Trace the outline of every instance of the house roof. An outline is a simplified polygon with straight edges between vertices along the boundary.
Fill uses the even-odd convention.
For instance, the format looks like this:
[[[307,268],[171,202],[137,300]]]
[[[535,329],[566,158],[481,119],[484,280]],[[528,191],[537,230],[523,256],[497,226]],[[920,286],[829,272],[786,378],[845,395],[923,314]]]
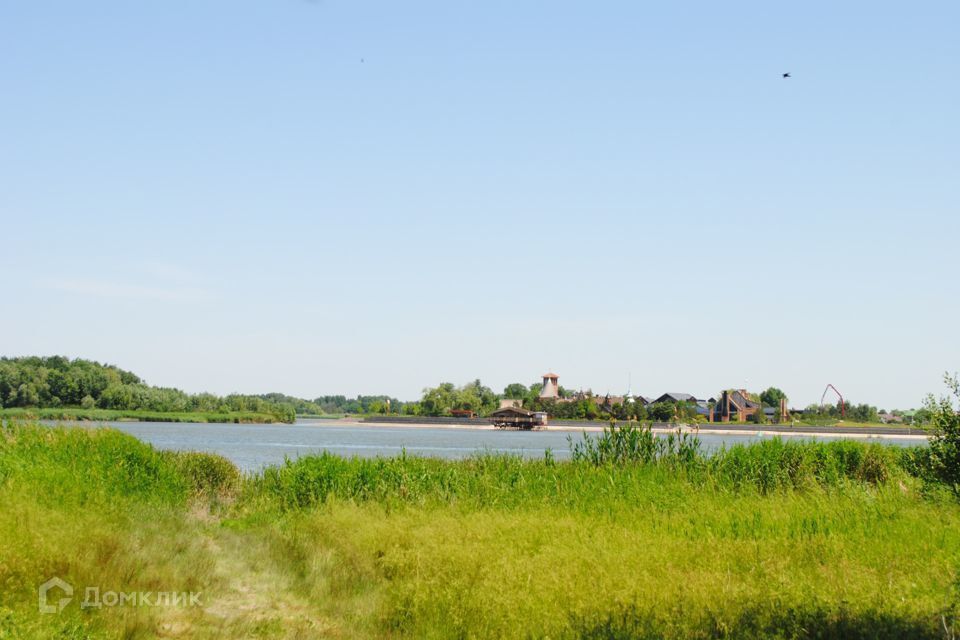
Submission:
[[[691,394],[674,392],[668,392],[657,398],[655,402],[663,402],[667,401],[680,402],[696,402],[696,397]]]
[[[740,408],[752,408],[760,406],[759,403],[752,401],[745,390],[735,390],[730,395],[733,402]]]
[[[513,415],[532,416],[534,412],[514,407],[505,407],[495,411],[490,414],[492,416],[504,416]]]
[[[543,378],[559,378],[558,374],[549,372],[542,375]]]

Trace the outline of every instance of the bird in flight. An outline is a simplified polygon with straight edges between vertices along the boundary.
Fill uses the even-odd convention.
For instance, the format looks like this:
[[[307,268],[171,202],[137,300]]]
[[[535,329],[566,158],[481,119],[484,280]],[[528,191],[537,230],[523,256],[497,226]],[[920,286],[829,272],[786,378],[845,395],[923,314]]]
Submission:
[[[790,73],[789,72],[787,73],[783,73],[782,76],[784,78],[790,78],[792,77]]]

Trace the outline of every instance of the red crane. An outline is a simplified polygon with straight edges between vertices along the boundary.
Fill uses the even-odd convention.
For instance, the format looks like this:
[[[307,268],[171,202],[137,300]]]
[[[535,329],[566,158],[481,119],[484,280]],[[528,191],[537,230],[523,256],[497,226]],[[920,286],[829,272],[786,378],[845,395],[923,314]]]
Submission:
[[[845,418],[845,403],[842,395],[832,384],[828,383],[822,395],[820,405],[821,412],[822,412],[824,399],[828,391],[832,389],[840,399],[841,418]]]

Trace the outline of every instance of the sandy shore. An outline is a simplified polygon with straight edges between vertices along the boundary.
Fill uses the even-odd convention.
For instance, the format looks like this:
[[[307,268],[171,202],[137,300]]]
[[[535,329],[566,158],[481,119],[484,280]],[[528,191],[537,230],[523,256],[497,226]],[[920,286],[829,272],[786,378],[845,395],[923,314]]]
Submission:
[[[862,433],[852,433],[839,430],[827,433],[803,431],[801,426],[795,431],[788,432],[742,429],[733,430],[727,429],[720,430],[707,427],[696,428],[686,425],[678,428],[683,433],[706,435],[726,435],[771,437],[775,436],[816,438],[821,437],[837,437],[861,439],[888,439],[925,441],[929,438],[925,435]],[[361,427],[382,428],[387,427],[398,428],[460,430],[479,431],[493,431],[500,430],[492,425],[474,424],[425,423],[409,422],[382,422],[362,421],[354,419],[343,419],[339,420],[319,421],[320,425]],[[602,432],[605,425],[586,426],[555,424],[536,431],[573,432]],[[677,433],[678,427],[652,427],[652,432],[662,434]]]

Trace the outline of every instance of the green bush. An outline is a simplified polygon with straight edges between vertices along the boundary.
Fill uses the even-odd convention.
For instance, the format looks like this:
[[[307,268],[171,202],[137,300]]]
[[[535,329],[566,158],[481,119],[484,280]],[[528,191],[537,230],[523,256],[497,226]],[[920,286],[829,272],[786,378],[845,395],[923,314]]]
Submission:
[[[929,397],[926,408],[931,412],[930,429],[932,433],[930,444],[930,470],[935,477],[949,487],[960,497],[960,414],[949,396],[936,399]],[[955,376],[946,375],[945,380],[953,398],[960,400],[960,383]]]
[[[227,497],[234,494],[239,487],[242,477],[236,466],[224,457],[215,454],[199,452],[167,452],[176,469],[187,482],[193,494],[198,496],[215,497]]]

